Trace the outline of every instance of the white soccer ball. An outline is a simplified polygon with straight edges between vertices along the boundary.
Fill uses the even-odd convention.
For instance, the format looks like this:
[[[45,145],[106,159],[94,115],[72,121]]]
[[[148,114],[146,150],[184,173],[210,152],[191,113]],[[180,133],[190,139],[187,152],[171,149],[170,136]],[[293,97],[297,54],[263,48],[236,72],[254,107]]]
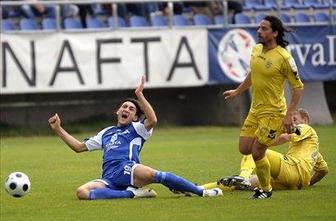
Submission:
[[[27,175],[21,172],[12,172],[7,178],[5,182],[5,188],[8,193],[14,197],[22,197],[27,194],[30,190],[31,186],[31,183]]]

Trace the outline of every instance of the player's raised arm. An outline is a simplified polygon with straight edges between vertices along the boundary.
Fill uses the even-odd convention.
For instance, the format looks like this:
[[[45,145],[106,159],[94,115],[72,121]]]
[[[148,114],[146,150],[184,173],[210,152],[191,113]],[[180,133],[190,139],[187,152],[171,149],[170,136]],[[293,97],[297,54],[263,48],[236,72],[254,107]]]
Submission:
[[[61,123],[61,121],[57,113],[54,116],[50,117],[48,121],[50,126],[57,135],[74,151],[78,153],[81,152],[87,151],[88,150],[85,144],[75,138],[62,128]]]
[[[223,91],[225,92],[223,94],[226,100],[227,99],[233,98],[239,95],[245,91],[252,85],[251,80],[251,73],[248,73],[248,74],[245,79],[236,89],[232,90]]]
[[[144,74],[141,79],[140,83],[137,88],[136,87],[135,93],[143,111],[146,117],[145,121],[144,122],[145,127],[147,130],[148,131],[157,125],[157,118],[155,112],[149,102],[148,102],[143,94],[143,92],[145,81],[146,79]]]

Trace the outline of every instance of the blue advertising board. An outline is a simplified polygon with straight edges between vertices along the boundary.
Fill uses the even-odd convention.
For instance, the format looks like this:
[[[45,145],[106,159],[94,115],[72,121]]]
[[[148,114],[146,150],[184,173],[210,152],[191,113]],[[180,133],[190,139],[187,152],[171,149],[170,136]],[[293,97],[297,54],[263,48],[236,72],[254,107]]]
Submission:
[[[300,74],[303,81],[327,81],[336,80],[336,26],[317,25],[315,26],[303,26],[291,27],[292,32],[288,34],[287,38],[291,44],[287,47],[296,62]],[[229,84],[242,82],[249,70],[249,64],[250,56],[253,46],[257,43],[257,36],[256,27],[249,27],[245,28],[221,29],[210,29],[208,33],[209,67],[209,84],[227,83]]]

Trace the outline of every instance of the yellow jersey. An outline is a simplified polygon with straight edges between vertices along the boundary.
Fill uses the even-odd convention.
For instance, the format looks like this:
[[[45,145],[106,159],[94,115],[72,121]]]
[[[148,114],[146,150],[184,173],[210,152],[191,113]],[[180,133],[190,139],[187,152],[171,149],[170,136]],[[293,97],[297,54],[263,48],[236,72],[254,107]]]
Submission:
[[[297,126],[300,132],[300,135],[294,134],[291,135],[290,143],[288,151],[285,157],[289,159],[289,160],[297,165],[298,171],[300,175],[301,183],[304,186],[308,186],[312,175],[314,171],[328,170],[327,164],[324,160],[322,156],[319,152],[319,146],[318,137],[314,129],[310,126],[306,124],[299,124]]]
[[[258,44],[253,48],[250,63],[251,71],[252,93],[252,102],[250,111],[258,115],[263,114],[285,115],[287,110],[285,96],[284,97],[285,80],[287,79],[292,89],[293,88],[303,88],[303,84],[300,79],[295,62],[290,53],[285,49],[280,46],[278,46],[263,53],[263,44]]]

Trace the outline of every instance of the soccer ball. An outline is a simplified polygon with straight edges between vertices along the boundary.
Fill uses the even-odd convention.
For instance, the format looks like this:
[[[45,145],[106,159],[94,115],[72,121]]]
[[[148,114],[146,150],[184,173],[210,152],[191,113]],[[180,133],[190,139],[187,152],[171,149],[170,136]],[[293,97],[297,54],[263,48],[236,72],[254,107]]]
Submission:
[[[5,182],[5,188],[8,193],[14,197],[22,197],[28,193],[30,191],[31,185],[30,181],[27,175],[21,172],[12,172],[7,178]]]

